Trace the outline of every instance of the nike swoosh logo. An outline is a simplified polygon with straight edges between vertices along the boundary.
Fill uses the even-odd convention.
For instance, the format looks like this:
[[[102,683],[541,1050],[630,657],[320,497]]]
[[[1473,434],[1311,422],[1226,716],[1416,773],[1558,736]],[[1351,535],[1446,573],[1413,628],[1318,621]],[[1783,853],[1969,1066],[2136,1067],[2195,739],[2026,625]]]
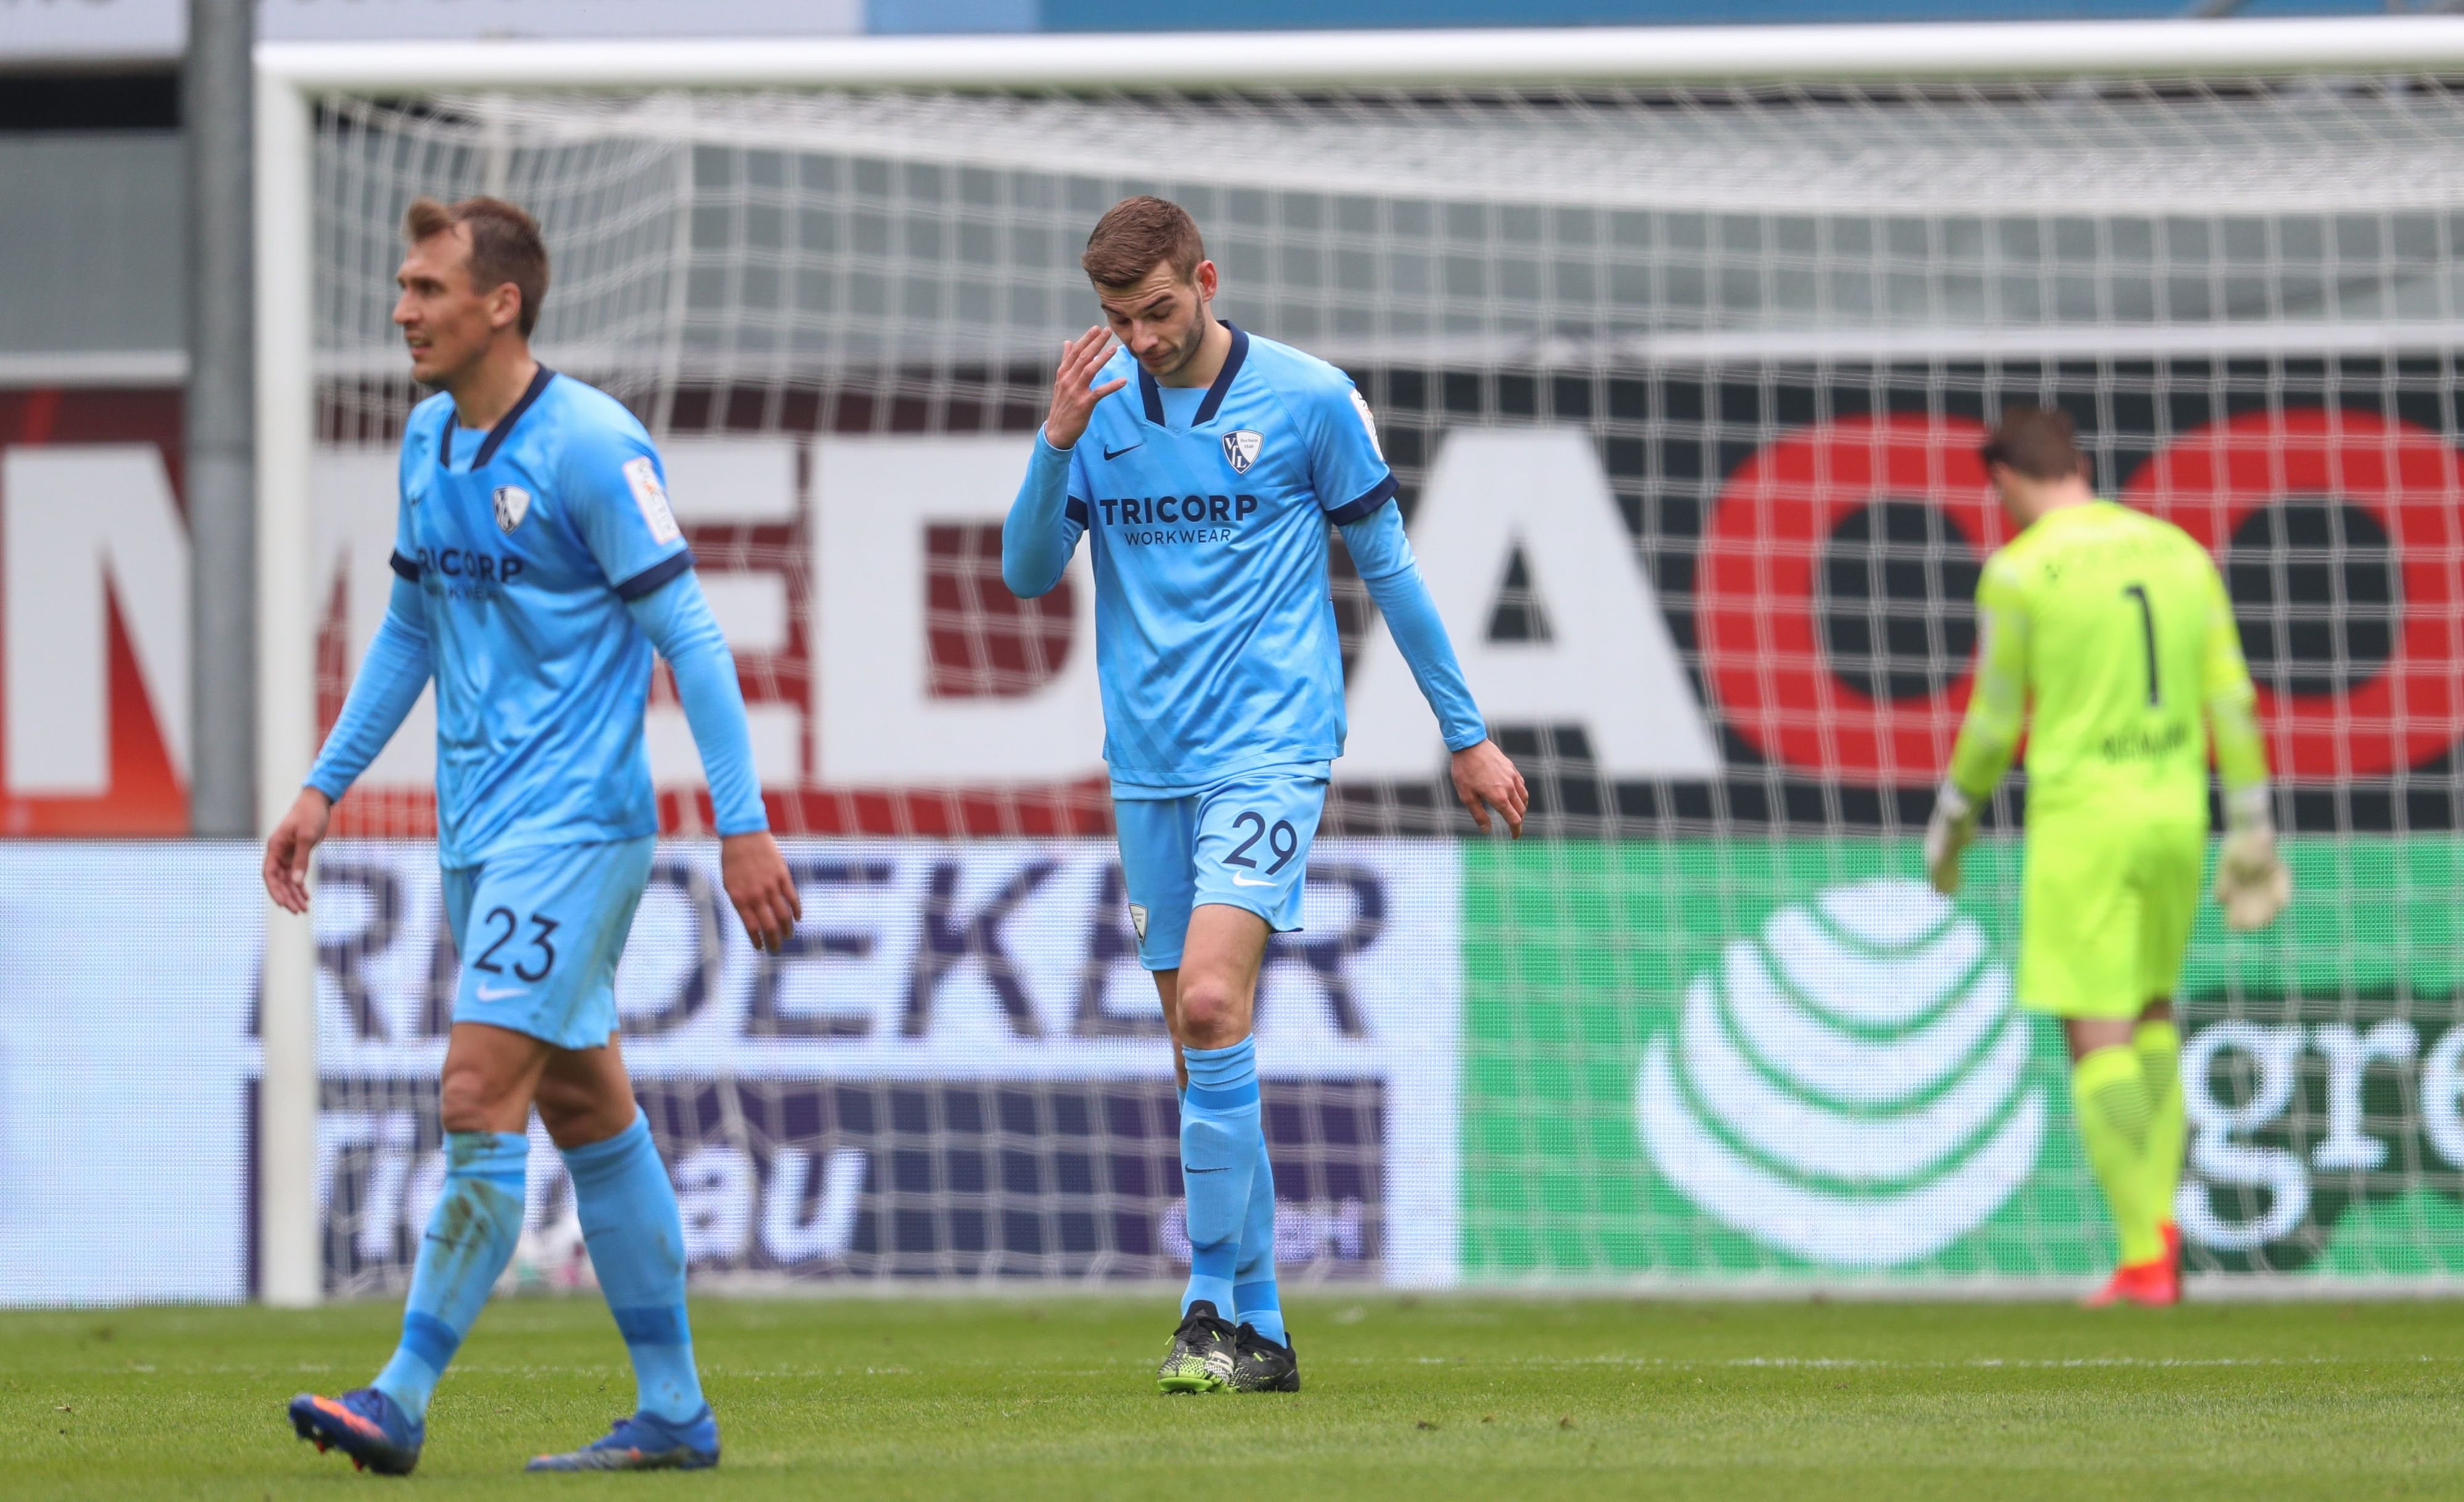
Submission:
[[[1228,1171],[1227,1167],[1222,1166],[1202,1168],[1184,1165],[1184,1174],[1191,1174]]]
[[[1139,443],[1128,446],[1118,449],[1105,448],[1104,457],[1107,461],[1113,460],[1123,454],[1143,446],[1143,440]]]
[[[485,1002],[508,998],[523,994],[526,989],[517,987],[497,989],[493,989],[483,984],[475,991],[476,999]]]
[[[1272,886],[1278,883],[1265,880],[1257,880],[1245,878],[1236,871],[1231,877],[1235,886],[1258,887]]]

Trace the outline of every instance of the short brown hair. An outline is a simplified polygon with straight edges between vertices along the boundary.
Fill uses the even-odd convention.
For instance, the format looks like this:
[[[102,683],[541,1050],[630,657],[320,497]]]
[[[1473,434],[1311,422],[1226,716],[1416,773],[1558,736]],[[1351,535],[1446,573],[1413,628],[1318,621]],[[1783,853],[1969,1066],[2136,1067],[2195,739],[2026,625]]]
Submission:
[[[549,283],[548,254],[538,223],[519,207],[498,198],[478,195],[448,205],[424,195],[410,202],[402,224],[405,237],[414,245],[459,226],[468,227],[471,239],[469,265],[473,287],[482,293],[511,282],[521,295],[518,329],[526,337],[534,331]]]
[[[2070,416],[2057,407],[2019,406],[2005,408],[1998,423],[1979,451],[1986,466],[2003,465],[2037,480],[2054,481],[2085,474],[2086,463],[2077,443],[2075,424]]]
[[[1080,264],[1092,282],[1102,287],[1128,287],[1142,281],[1158,264],[1169,264],[1179,278],[1189,280],[1206,254],[1198,227],[1188,212],[1175,203],[1147,194],[1122,199],[1101,217],[1090,235]]]

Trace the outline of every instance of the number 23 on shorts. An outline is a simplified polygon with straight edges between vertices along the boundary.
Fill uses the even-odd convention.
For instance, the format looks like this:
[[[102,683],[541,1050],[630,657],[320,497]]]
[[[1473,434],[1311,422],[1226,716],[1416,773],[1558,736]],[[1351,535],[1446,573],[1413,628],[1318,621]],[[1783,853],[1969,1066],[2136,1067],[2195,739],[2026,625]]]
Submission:
[[[558,921],[537,914],[528,918],[532,930],[527,947],[500,959],[500,954],[521,927],[521,919],[506,906],[495,906],[482,916],[484,948],[470,962],[473,969],[489,974],[502,974],[509,967],[513,974],[523,981],[535,984],[545,979],[553,968],[557,955],[551,939],[559,925]]]

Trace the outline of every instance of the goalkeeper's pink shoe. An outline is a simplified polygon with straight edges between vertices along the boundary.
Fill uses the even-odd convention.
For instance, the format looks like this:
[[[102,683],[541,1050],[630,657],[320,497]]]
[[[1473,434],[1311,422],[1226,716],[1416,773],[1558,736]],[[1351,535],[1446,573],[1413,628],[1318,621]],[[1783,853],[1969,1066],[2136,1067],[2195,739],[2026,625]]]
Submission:
[[[2169,1257],[2160,1257],[2120,1267],[2105,1287],[2082,1300],[2082,1307],[2092,1309],[2110,1307],[2124,1302],[2145,1307],[2172,1307],[2181,1301],[2181,1286],[2178,1266]]]

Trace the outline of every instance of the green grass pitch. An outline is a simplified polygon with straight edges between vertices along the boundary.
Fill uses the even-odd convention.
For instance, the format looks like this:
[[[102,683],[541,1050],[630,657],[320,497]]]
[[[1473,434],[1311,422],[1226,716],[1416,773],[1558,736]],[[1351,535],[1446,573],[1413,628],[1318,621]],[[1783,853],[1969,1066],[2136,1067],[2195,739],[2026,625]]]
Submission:
[[[421,1470],[406,1484],[358,1474],[293,1439],[280,1408],[292,1392],[362,1383],[389,1347],[397,1308],[372,1302],[302,1314],[178,1308],[0,1316],[0,1493],[12,1497],[289,1498],[367,1493],[448,1497],[587,1493],[716,1498],[1099,1496],[1149,1499],[1687,1497],[2327,1497],[2464,1495],[2464,1304],[2225,1304],[2092,1315],[2055,1305],[1708,1302],[1320,1295],[1294,1301],[1307,1390],[1297,1395],[1162,1399],[1151,1384],[1171,1314],[1167,1296],[1142,1293],[989,1298],[697,1299],[694,1314],[704,1374],[724,1427],[725,1464],[703,1476],[544,1477],[518,1473],[527,1454],[592,1438],[633,1396],[621,1345],[598,1302],[584,1298],[501,1301],[486,1313],[437,1397]]]

